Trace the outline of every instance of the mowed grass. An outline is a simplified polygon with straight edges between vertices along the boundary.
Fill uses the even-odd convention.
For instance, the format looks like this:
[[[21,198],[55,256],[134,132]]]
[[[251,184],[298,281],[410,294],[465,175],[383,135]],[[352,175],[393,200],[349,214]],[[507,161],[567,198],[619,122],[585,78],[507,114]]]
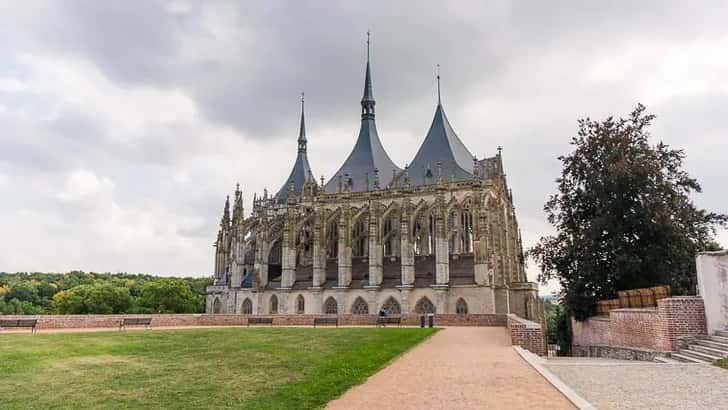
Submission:
[[[328,328],[324,329],[298,328],[226,328],[114,332],[37,334],[0,334],[0,409],[53,408],[84,409],[115,408],[211,408],[300,409],[320,408],[352,386],[360,383],[399,355],[431,335],[435,329]]]
[[[728,358],[725,358],[718,360],[713,364],[719,367],[721,367],[725,369],[728,369]]]

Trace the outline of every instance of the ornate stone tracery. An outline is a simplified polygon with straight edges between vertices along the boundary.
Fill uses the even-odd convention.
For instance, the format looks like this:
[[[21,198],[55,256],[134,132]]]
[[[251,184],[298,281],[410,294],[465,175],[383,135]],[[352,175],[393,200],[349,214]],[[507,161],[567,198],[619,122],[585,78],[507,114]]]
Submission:
[[[494,156],[482,159],[475,158],[454,132],[439,101],[429,131],[413,160],[402,169],[389,158],[380,141],[375,122],[375,107],[370,68],[367,62],[360,131],[354,149],[338,171],[326,182],[317,183],[308,161],[303,105],[294,168],[277,194],[254,194],[251,211],[246,218],[240,186],[236,187],[233,198],[226,198],[215,243],[214,264],[214,284],[208,290],[207,311],[217,313],[342,313],[373,314],[381,307],[406,314],[415,312],[460,313],[516,313],[523,317],[538,316],[533,302],[537,295],[537,286],[527,281],[523,258],[522,243],[512,195],[505,175],[501,150]]]

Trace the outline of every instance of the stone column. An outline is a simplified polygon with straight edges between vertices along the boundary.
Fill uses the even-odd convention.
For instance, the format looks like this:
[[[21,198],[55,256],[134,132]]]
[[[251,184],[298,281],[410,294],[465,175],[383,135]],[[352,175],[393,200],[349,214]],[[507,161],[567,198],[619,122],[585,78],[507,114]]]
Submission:
[[[312,294],[310,300],[310,307],[308,304],[306,307],[310,314],[323,314],[323,293],[320,287],[317,289],[313,289]]]
[[[444,200],[441,195],[438,195],[435,219],[435,246],[436,278],[435,285],[449,285],[449,247],[444,215],[444,207],[442,203]]]
[[[265,288],[268,282],[268,252],[266,251],[269,245],[267,241],[266,241],[261,234],[256,240],[256,246],[254,267],[255,277],[254,277],[258,285],[254,287]]]
[[[401,306],[402,314],[409,314],[410,312],[410,304],[409,300],[411,291],[411,287],[401,287],[400,290],[401,302]]]
[[[369,313],[372,314],[378,314],[379,310],[379,307],[377,303],[377,297],[378,291],[376,288],[372,288],[370,287],[367,291],[367,301],[369,308]]]
[[[447,299],[448,289],[444,288],[437,288],[434,292],[435,300],[434,302],[437,315],[438,314],[442,314],[447,313]]]
[[[409,225],[408,217],[402,217],[400,221],[401,256],[401,285],[413,285],[415,279],[414,258],[415,260],[414,247],[411,240],[411,229]]]
[[[338,248],[337,252],[338,272],[338,287],[349,287],[351,283],[352,269],[351,228],[349,222],[349,211],[348,206],[345,206],[339,219],[338,227]]]
[[[370,206],[368,229],[368,243],[369,265],[369,286],[373,286],[380,287],[382,280],[383,272],[382,263],[383,253],[379,220],[378,204],[373,202]]]
[[[454,219],[454,236],[452,253],[456,255],[463,253],[464,249],[461,240],[467,232],[464,232],[461,219],[463,214],[462,211],[456,211]],[[446,216],[445,225],[446,223],[446,233],[450,238],[451,232],[449,232],[449,220],[450,216],[449,213]]]
[[[294,285],[296,278],[296,233],[297,235],[296,227],[295,208],[289,205],[288,210],[288,214],[285,220],[282,241],[282,273],[281,288],[290,288]]]
[[[472,212],[473,222],[473,241],[474,263],[474,279],[476,284],[482,285],[493,286],[490,282],[488,271],[489,269],[488,264],[487,231],[488,227],[486,213],[482,206],[480,195],[476,195],[473,201],[473,208]]]
[[[315,217],[315,222],[313,236],[313,249],[312,253],[313,257],[313,270],[312,287],[321,287],[324,283],[326,279],[326,252],[325,247],[321,246],[324,232],[323,222],[325,215],[320,212]]]

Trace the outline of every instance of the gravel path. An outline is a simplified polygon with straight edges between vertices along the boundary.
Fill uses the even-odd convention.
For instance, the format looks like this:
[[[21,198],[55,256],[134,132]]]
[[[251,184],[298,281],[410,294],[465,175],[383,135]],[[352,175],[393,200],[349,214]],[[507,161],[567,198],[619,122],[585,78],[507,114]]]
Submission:
[[[574,409],[570,402],[521,358],[513,349],[506,329],[498,327],[453,327],[443,329],[428,340],[404,355],[361,385],[351,389],[339,399],[329,403],[327,409],[486,409]]]
[[[728,409],[728,371],[710,365],[694,364],[663,364],[644,362],[628,362],[620,364],[613,361],[599,362],[583,362],[547,361],[546,367],[598,409]]]

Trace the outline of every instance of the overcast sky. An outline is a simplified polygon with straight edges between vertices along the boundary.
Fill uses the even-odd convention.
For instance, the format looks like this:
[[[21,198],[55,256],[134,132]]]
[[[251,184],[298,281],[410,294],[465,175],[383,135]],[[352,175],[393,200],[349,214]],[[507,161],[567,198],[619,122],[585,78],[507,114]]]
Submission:
[[[213,267],[213,247],[224,199],[240,181],[249,212],[253,192],[276,191],[286,178],[295,157],[300,92],[305,90],[310,163],[317,177],[332,175],[347,156],[358,133],[367,30],[372,30],[372,64],[379,134],[388,153],[401,166],[411,160],[429,127],[436,106],[435,65],[441,64],[443,103],[453,128],[477,157],[492,156],[500,144],[526,247],[551,230],[541,209],[561,169],[556,157],[567,152],[579,117],[625,116],[641,101],[657,116],[653,136],[687,152],[687,170],[701,182],[705,191],[694,199],[701,206],[715,211],[728,212],[728,187],[725,158],[728,151],[728,2],[443,2],[334,2],[64,1],[4,1],[0,2],[0,271],[122,271],[169,275],[210,275]],[[728,247],[728,233],[721,231],[718,239]]]

